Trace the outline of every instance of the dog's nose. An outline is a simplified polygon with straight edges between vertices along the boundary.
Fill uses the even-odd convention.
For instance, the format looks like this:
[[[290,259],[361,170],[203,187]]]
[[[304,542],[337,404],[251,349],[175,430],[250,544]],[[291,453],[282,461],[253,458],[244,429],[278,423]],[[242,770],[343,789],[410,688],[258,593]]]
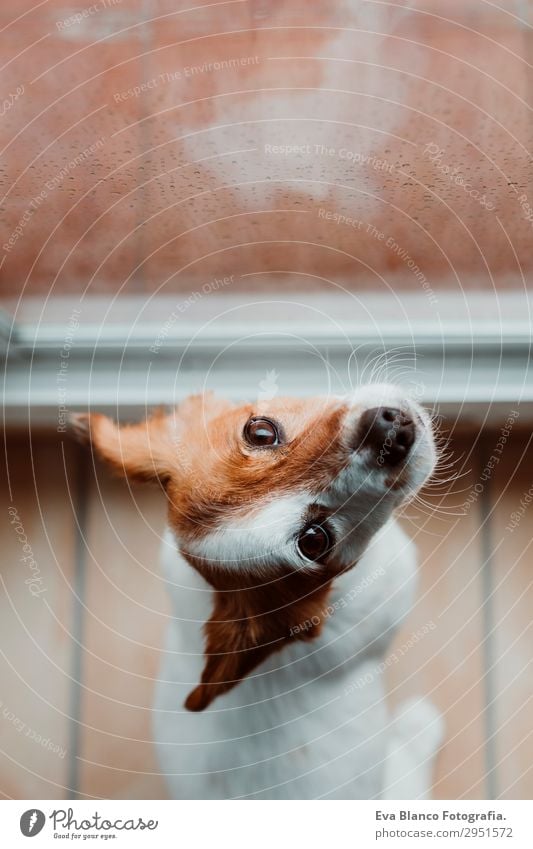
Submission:
[[[384,407],[377,407],[366,410],[361,416],[355,448],[358,450],[367,447],[372,449],[376,453],[378,465],[394,466],[406,459],[415,439],[415,425],[412,419],[398,408]]]

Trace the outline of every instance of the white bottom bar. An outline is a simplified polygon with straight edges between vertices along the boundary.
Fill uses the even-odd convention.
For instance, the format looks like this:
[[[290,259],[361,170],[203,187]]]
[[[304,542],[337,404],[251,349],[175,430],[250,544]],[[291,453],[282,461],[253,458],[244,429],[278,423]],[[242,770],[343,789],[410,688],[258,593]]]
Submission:
[[[528,801],[460,801],[368,802],[362,801],[284,802],[120,801],[6,801],[0,805],[0,825],[3,845],[9,847],[28,846],[28,838],[21,829],[38,831],[36,847],[61,846],[63,841],[95,845],[108,844],[126,846],[219,847],[223,849],[261,849],[335,846],[362,849],[369,847],[429,847],[434,846],[473,847],[486,846],[528,849],[533,845],[532,806]]]

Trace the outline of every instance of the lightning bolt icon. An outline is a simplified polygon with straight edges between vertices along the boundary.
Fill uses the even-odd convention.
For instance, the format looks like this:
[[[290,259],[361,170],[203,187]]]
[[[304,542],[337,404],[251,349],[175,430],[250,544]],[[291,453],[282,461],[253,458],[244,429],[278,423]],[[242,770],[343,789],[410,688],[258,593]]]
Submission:
[[[37,820],[37,815],[36,811],[33,811],[30,818],[29,823],[29,828],[28,830],[30,834],[32,831]]]

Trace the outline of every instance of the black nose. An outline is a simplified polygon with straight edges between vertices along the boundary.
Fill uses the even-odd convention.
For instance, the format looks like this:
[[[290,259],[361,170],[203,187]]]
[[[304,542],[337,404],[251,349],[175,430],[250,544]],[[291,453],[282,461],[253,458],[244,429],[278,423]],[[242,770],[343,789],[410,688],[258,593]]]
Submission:
[[[376,455],[378,465],[395,466],[407,457],[415,439],[415,426],[411,418],[398,408],[376,407],[365,411],[362,415],[359,424],[355,448],[359,450],[366,447],[371,448]]]

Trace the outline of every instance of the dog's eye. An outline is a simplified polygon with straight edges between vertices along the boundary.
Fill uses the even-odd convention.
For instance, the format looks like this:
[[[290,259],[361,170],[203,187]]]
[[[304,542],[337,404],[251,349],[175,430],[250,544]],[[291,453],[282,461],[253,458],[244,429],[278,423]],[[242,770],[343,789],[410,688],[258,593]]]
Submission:
[[[318,561],[326,554],[331,547],[331,542],[330,535],[322,525],[314,524],[309,526],[303,531],[298,540],[298,547],[301,554],[307,559],[313,561]]]
[[[275,424],[267,418],[252,418],[247,423],[244,429],[244,436],[247,442],[251,445],[259,447],[268,446],[274,446],[280,444],[280,439],[278,430]]]

